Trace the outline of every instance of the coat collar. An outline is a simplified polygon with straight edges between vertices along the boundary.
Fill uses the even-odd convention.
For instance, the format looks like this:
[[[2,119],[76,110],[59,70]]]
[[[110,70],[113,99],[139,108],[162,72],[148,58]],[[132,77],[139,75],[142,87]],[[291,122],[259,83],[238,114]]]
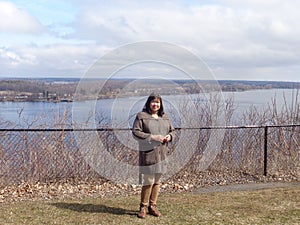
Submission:
[[[138,118],[141,119],[155,119],[148,113],[143,111],[138,113]],[[164,119],[168,119],[168,117],[165,113],[162,117],[158,117]]]

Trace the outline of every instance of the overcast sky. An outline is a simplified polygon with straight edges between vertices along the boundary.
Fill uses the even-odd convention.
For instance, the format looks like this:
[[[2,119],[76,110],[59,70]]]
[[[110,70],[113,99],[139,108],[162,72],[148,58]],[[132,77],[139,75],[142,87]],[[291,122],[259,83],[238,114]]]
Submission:
[[[296,0],[222,0],[160,0],[129,1],[79,0],[14,0],[10,1],[0,1],[0,78],[7,77],[81,77],[91,66],[98,59],[119,47],[131,43],[152,40],[171,43],[187,49],[201,58],[213,72],[217,79],[295,81],[300,81],[300,28],[298,24],[300,20],[300,1]]]

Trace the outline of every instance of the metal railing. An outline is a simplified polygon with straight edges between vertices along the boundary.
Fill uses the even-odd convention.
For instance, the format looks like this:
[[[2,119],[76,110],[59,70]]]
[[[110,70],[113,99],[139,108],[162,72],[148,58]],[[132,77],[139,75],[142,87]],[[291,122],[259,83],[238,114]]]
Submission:
[[[100,129],[0,129],[0,185],[10,185],[26,181],[30,182],[47,181],[72,178],[87,179],[99,178],[100,176],[89,164],[86,159],[85,153],[81,150],[88,141],[92,147],[95,140],[92,134],[96,134],[103,144],[106,151],[118,160],[133,165],[138,165],[138,151],[134,150],[137,144],[132,137],[130,129],[98,128]],[[276,125],[272,126],[238,126],[216,127],[186,128],[176,128],[174,141],[170,146],[170,155],[175,151],[185,152],[191,148],[195,150],[189,161],[182,169],[190,173],[201,172],[198,165],[209,140],[216,130],[224,130],[224,135],[220,141],[214,143],[220,150],[215,158],[207,169],[220,172],[241,171],[255,175],[271,176],[276,175],[299,176],[300,163],[300,125]],[[183,131],[191,137],[196,135],[199,140],[193,147],[188,142],[178,150],[177,144],[180,140],[180,135]],[[99,163],[105,163],[99,155]],[[95,153],[99,149],[95,143]],[[76,137],[80,131],[80,139]]]

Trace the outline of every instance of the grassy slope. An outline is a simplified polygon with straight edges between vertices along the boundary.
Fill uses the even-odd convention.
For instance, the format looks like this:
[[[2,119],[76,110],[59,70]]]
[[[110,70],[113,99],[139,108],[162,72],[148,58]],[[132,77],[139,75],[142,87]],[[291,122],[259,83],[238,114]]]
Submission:
[[[139,201],[139,196],[107,198],[90,198],[73,200],[39,201],[30,201],[14,203],[1,203],[0,224],[299,224],[300,212],[300,186],[291,187],[250,191],[243,191],[212,193],[161,194],[159,201],[159,207],[163,215],[160,219],[148,215],[144,221],[136,217]]]

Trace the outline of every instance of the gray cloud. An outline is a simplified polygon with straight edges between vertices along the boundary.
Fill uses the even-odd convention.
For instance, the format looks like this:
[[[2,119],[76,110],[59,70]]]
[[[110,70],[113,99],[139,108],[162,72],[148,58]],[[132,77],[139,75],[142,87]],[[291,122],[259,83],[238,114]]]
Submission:
[[[0,1],[0,18],[1,16],[0,25],[0,32],[15,33],[38,33],[42,31],[43,29],[41,25],[37,19],[32,16],[29,12],[23,9],[18,8],[16,5],[7,1]]]
[[[219,77],[230,79],[250,79],[254,77],[262,77],[268,80],[279,80],[283,78],[282,74],[287,74],[284,79],[289,80],[298,80],[300,49],[300,29],[297,24],[300,19],[300,15],[297,11],[300,7],[300,2],[292,0],[284,1],[240,1],[234,0],[214,1],[203,4],[193,1],[189,2],[183,1],[132,1],[128,3],[123,1],[115,1],[111,2],[89,0],[85,1],[72,1],[78,9],[72,23],[62,26],[62,30],[69,26],[68,32],[54,36],[55,24],[52,24],[48,39],[52,40],[50,45],[39,44],[35,47],[29,46],[25,43],[21,48],[16,46],[9,49],[2,47],[0,53],[2,65],[14,64],[16,70],[25,65],[33,70],[42,70],[42,66],[52,71],[52,75],[64,71],[84,71],[99,57],[120,46],[137,41],[152,40],[163,41],[177,44],[190,50],[203,59]],[[43,39],[40,35],[37,40]]]

